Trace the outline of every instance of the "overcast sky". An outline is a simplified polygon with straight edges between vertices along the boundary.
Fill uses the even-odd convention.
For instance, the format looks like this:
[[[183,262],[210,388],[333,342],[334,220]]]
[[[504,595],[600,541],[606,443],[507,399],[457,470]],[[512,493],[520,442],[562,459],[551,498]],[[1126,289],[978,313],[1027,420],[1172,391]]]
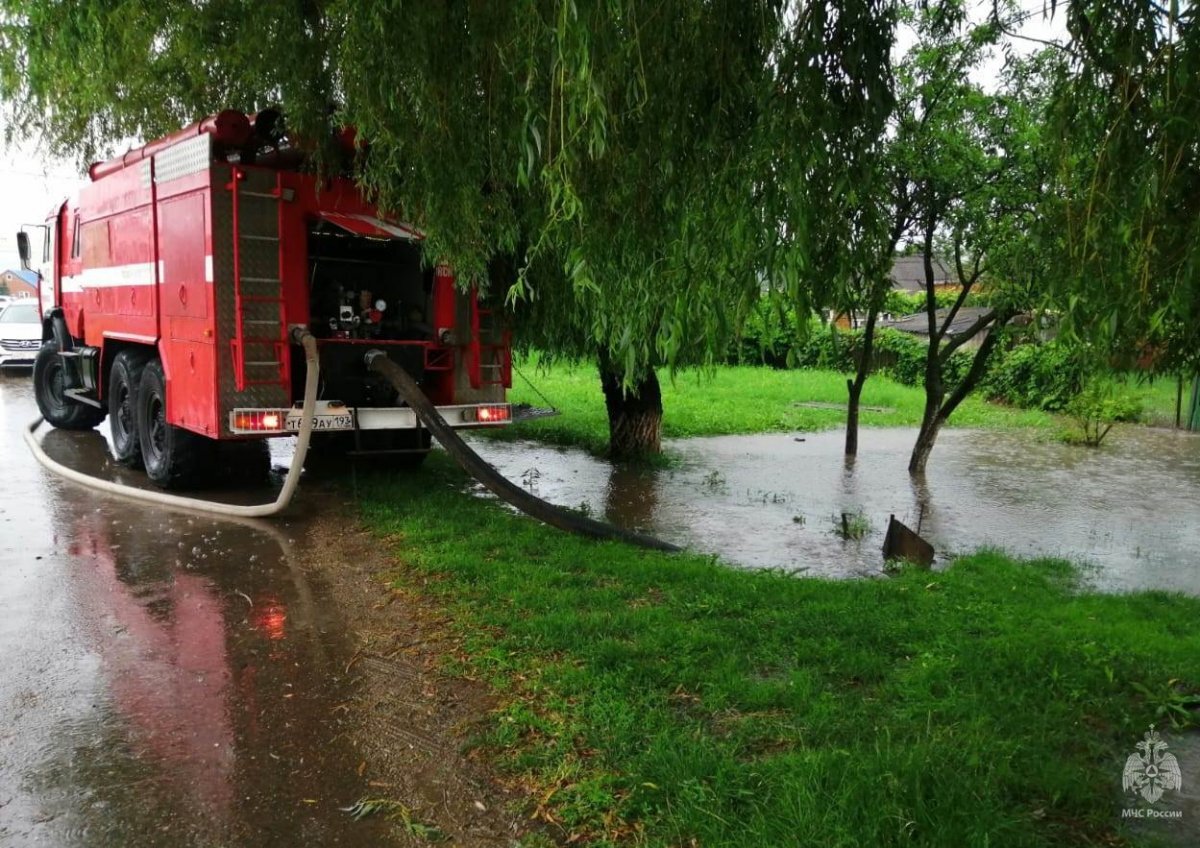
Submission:
[[[6,149],[0,147],[0,270],[19,267],[15,234],[22,225],[42,222],[51,208],[75,190],[86,178],[73,162],[52,159],[39,152],[36,128],[28,127],[18,134],[24,140]],[[1062,8],[1052,21],[1042,16],[1043,0],[1023,0],[1029,16],[1021,32],[1038,38],[1062,40],[1066,36]],[[981,81],[995,77],[1001,61],[997,56],[991,65],[981,70]],[[976,15],[983,18],[991,7],[991,0],[978,0]],[[1038,48],[1037,44],[1017,41],[1014,50],[1025,52]],[[902,51],[911,44],[912,38],[902,33],[897,46]],[[215,111],[233,104],[214,104]]]
[[[19,267],[15,234],[22,225],[42,222],[53,205],[68,195],[81,182],[82,176],[72,163],[51,160],[38,154],[34,143],[28,141],[20,146],[4,149],[0,161],[0,270]]]

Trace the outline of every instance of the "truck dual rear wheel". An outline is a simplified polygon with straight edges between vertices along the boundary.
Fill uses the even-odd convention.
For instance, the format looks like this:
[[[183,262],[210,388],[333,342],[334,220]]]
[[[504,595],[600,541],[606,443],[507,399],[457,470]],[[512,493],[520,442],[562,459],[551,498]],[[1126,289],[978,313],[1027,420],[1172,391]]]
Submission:
[[[36,401],[44,420],[57,428],[71,430],[87,430],[95,427],[105,418],[105,411],[66,396],[65,364],[58,352],[57,341],[49,340],[43,344],[35,360],[33,373]]]
[[[169,424],[166,417],[167,397],[165,378],[161,363],[158,359],[153,359],[144,366],[138,388],[136,403],[137,413],[136,421],[142,459],[148,477],[156,484],[165,488],[181,488],[199,482],[215,456],[216,442]]]
[[[142,454],[137,423],[137,405],[138,389],[148,357],[145,353],[134,350],[126,350],[117,354],[111,368],[108,391],[108,404],[112,449],[115,459],[121,464],[131,468],[140,468],[142,464]]]

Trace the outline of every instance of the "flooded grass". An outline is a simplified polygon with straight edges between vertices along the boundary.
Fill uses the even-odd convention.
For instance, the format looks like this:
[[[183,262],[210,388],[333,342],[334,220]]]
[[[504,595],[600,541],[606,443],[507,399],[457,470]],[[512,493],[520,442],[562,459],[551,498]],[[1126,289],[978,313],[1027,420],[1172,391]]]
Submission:
[[[831,371],[809,370],[780,370],[751,366],[722,366],[709,373],[693,370],[680,373],[672,380],[666,372],[660,372],[664,409],[663,434],[668,438],[790,431],[815,431],[845,425],[846,375]],[[579,446],[598,454],[607,447],[608,425],[596,367],[561,363],[544,369],[534,362],[521,370],[562,411],[562,415],[487,433],[494,438],[528,438],[558,445]],[[876,374],[866,384],[862,400],[864,426],[912,426],[920,423],[924,400],[923,390],[903,385]],[[1053,429],[1060,426],[1056,417],[1037,410],[1025,410],[989,403],[974,397],[967,399],[951,419],[952,426]],[[544,407],[545,401],[522,379],[516,376],[510,400]]]
[[[587,503],[593,515],[747,568],[798,567],[815,576],[856,577],[880,574],[883,541],[890,514],[920,533],[936,548],[939,569],[957,552],[999,547],[1018,557],[1057,557],[1087,564],[1089,585],[1107,591],[1166,589],[1200,596],[1200,511],[1184,508],[1200,489],[1200,436],[1163,429],[1121,424],[1099,448],[1071,447],[1047,431],[958,429],[942,433],[925,478],[913,479],[906,470],[908,451],[916,437],[915,428],[872,428],[863,432],[856,461],[845,461],[842,434],[834,429],[798,439],[789,434],[704,437],[668,442],[675,462],[667,469],[636,467],[606,461],[580,449],[547,446],[537,442],[473,440],[485,459],[512,480],[535,468],[538,496],[567,507]],[[862,520],[842,523],[844,513]]]
[[[659,554],[569,537],[462,493],[463,477],[436,455],[423,473],[404,478],[359,480],[366,520],[395,549],[397,585],[444,605],[463,646],[447,667],[486,679],[504,699],[479,741],[492,760],[534,799],[529,813],[567,836],[612,841],[628,836],[648,845],[959,845],[1140,844],[1141,835],[1123,831],[1120,781],[1123,760],[1150,723],[1163,720],[1156,692],[1195,692],[1200,684],[1200,601],[1163,593],[1100,595],[1079,590],[1072,567],[1056,560],[1017,561],[989,551],[961,558],[942,574],[903,569],[891,580],[832,581],[726,568],[711,556]]]

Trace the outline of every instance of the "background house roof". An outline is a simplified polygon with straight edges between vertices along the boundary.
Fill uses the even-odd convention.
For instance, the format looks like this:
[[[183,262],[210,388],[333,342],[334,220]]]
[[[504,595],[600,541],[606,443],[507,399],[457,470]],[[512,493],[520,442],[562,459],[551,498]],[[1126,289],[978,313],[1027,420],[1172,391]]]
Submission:
[[[25,297],[36,297],[38,293],[38,278],[37,273],[18,269],[11,269],[0,272],[0,280],[8,291],[8,296]]]
[[[919,255],[895,257],[890,274],[894,288],[910,292],[923,291],[925,284],[924,255]],[[940,259],[934,258],[932,262],[936,284],[945,284],[955,282],[954,276],[946,265]]]
[[[36,272],[22,269],[10,269],[5,272],[13,275],[19,278],[28,285],[36,287],[38,283],[38,277]]]
[[[928,319],[925,313],[921,312],[888,322],[881,322],[880,326],[919,335],[928,336]],[[964,306],[959,309],[949,329],[947,336],[954,336],[964,331],[977,321],[980,317],[990,311],[990,307],[982,307]],[[949,311],[948,308],[936,309],[936,318],[939,328]]]

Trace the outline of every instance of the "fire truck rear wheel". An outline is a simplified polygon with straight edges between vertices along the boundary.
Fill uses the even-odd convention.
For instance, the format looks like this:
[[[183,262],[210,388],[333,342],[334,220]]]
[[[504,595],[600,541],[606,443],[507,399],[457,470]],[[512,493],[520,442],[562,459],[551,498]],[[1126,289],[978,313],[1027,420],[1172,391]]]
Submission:
[[[86,430],[95,428],[105,417],[105,410],[76,401],[65,395],[65,368],[63,359],[58,353],[58,345],[53,339],[44,343],[36,357],[33,373],[36,401],[43,418],[54,427],[69,430]]]
[[[148,359],[147,354],[134,350],[125,350],[116,355],[111,369],[108,391],[108,406],[112,448],[115,459],[121,464],[133,468],[141,468],[142,456],[137,424],[137,394],[144,368]]]
[[[166,417],[167,391],[161,361],[152,358],[143,369],[137,395],[137,428],[144,467],[151,481],[163,488],[180,488],[194,485],[203,481],[204,472],[211,467],[216,448],[216,442],[169,424]]]

